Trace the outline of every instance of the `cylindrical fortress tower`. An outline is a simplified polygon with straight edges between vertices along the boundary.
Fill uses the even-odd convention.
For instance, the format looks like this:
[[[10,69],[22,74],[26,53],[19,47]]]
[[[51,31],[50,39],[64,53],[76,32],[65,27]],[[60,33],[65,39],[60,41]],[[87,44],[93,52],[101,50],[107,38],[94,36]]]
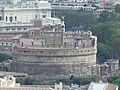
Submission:
[[[89,31],[85,32],[81,31],[71,32],[62,32],[61,27],[61,26],[50,27],[49,25],[49,27],[35,28],[30,30],[29,33],[28,38],[22,38],[24,37],[18,39],[19,42],[19,45],[17,42],[17,46],[14,47],[13,58],[13,62],[11,65],[11,66],[10,70],[19,72],[23,72],[27,73],[31,75],[38,75],[42,78],[46,77],[50,78],[55,77],[67,77],[72,74],[79,76],[91,75],[92,74],[92,70],[93,69],[89,68],[96,64],[96,56],[97,50],[96,46],[97,42],[97,38],[96,36],[92,36],[92,33]],[[16,40],[17,40],[17,39],[13,39]],[[13,41],[16,42],[18,41]]]

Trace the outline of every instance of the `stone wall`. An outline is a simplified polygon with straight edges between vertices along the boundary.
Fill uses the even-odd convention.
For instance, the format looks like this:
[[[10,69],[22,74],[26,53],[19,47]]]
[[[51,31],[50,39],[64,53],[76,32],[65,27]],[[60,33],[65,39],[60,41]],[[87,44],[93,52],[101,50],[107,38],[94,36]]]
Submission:
[[[69,75],[73,75],[82,77],[89,76],[91,75],[91,71],[89,70],[92,70],[88,67],[87,69],[87,66],[89,66],[89,64],[85,64],[85,66],[83,63],[79,64],[64,64],[48,63],[29,63],[23,62],[25,63],[21,62],[13,62],[11,65],[11,70],[17,72],[25,72],[29,74],[30,75],[39,75],[39,78],[43,79],[58,78],[63,78],[61,77],[67,78],[71,76]]]
[[[56,51],[56,49],[51,49],[43,50],[39,49],[35,50],[28,48],[30,49],[25,49],[21,48],[20,50],[20,47],[17,51],[19,52],[15,52],[13,56],[14,61],[13,62],[9,68],[9,70],[17,72],[21,72],[28,73],[30,75],[39,75],[41,79],[42,78],[46,78],[63,77],[68,77],[72,74],[77,75],[75,76],[80,76],[91,75],[92,73],[91,68],[88,67],[96,64],[96,50],[95,48],[78,49],[78,51],[73,49],[66,50],[62,49],[58,49],[58,53],[57,51],[55,55],[54,51]],[[41,53],[40,55],[41,51],[43,51],[42,54]],[[47,53],[50,51],[52,53]],[[64,51],[65,53],[62,52]],[[89,51],[87,50],[89,49]]]

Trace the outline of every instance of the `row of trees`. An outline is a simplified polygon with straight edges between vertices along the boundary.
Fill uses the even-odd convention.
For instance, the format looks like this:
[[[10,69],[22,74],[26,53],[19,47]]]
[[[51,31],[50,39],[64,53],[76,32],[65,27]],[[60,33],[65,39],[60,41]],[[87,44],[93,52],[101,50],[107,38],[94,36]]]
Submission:
[[[118,3],[115,7],[115,12],[104,11],[102,12],[97,20],[97,23],[93,25],[92,24],[91,30],[95,36],[96,35],[98,38],[98,42],[102,44],[98,44],[98,55],[97,53],[98,58],[97,58],[100,63],[102,63],[106,61],[106,59],[113,58],[119,58],[120,56],[120,47],[119,49],[120,43],[120,6]]]
[[[60,16],[65,16],[65,19],[64,19],[66,27],[66,30],[91,30],[93,33],[93,35],[96,35],[98,39],[98,47],[97,45],[98,51],[97,55],[98,63],[102,63],[106,61],[106,59],[113,58],[119,58],[120,56],[120,47],[119,49],[120,43],[120,6],[118,3],[115,7],[115,12],[103,11],[99,16],[99,18],[98,18],[92,13],[86,12],[88,13],[84,13],[77,11],[64,11],[58,14],[57,16],[60,18],[62,17]]]
[[[66,30],[75,30],[78,29],[76,30],[81,29],[88,30],[90,26],[96,23],[96,16],[94,14],[90,13],[82,13],[78,11],[63,11],[57,15],[60,19],[62,16],[65,16],[65,19],[64,19],[66,27]]]
[[[69,78],[67,79],[63,78],[51,80],[44,81],[46,80],[41,80],[30,78],[18,78],[16,79],[17,83],[19,83],[23,85],[54,85],[56,83],[62,82],[63,84],[68,85],[75,84],[80,85],[91,84],[89,83],[93,81],[93,79],[89,79],[79,78],[75,78],[75,77],[71,79]]]

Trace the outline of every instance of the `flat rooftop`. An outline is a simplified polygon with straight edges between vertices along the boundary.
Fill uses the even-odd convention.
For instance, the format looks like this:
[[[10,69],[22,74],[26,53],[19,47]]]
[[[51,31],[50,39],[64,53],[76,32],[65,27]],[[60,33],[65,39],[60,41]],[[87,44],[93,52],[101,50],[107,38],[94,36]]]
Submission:
[[[27,73],[22,73],[12,72],[8,72],[0,71],[0,76],[6,76],[10,75],[16,77],[27,77]]]

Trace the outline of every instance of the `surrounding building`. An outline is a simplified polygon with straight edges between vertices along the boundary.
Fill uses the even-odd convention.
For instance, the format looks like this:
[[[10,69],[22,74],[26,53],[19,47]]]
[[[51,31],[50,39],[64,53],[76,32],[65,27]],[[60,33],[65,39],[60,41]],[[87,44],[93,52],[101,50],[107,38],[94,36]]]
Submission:
[[[79,86],[80,85],[74,84],[72,84],[69,90],[81,90]]]
[[[12,46],[13,42],[12,41],[12,37],[16,36],[14,35],[9,35],[11,34],[8,35],[4,34],[0,34],[0,51],[3,53],[8,53],[12,52]]]
[[[52,18],[51,15],[51,4],[46,1],[40,0],[42,1],[37,1],[35,2],[34,0],[34,3],[30,1],[21,1],[20,3],[14,2],[14,4],[3,4],[2,8],[1,6],[0,9],[0,33],[5,32],[17,32],[15,31],[19,32],[21,31],[23,32],[27,31],[34,23],[34,20],[38,20],[40,19],[44,25],[46,25],[51,24],[49,25],[61,24],[61,20],[56,18]]]
[[[97,83],[91,82],[90,86],[89,86],[88,90],[118,90],[118,86],[116,85],[111,84],[107,83],[104,83],[100,81],[101,82]]]

